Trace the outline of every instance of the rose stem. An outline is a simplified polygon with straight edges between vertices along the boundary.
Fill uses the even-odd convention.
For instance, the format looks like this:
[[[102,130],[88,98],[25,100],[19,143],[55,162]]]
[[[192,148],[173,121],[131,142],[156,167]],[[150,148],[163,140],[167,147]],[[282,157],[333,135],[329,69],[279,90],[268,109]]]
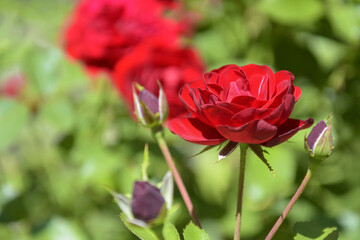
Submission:
[[[197,216],[194,210],[194,208],[188,193],[183,182],[181,177],[176,167],[169,150],[165,140],[164,141],[163,135],[163,131],[158,131],[154,132],[155,139],[156,139],[161,150],[166,160],[168,165],[172,172],[176,183],[187,208],[196,225],[201,228],[201,226]]]
[[[308,168],[307,172],[301,184],[297,190],[289,203],[286,207],[281,215],[267,236],[265,240],[270,240],[272,239],[279,228],[290,211],[302,193],[307,185],[311,177],[311,170],[312,169]]]
[[[245,169],[246,156],[246,152],[248,145],[246,144],[240,144],[240,165],[239,170],[238,189],[238,196],[237,205],[236,220],[234,236],[234,240],[240,240],[241,220],[242,202],[244,185]]]

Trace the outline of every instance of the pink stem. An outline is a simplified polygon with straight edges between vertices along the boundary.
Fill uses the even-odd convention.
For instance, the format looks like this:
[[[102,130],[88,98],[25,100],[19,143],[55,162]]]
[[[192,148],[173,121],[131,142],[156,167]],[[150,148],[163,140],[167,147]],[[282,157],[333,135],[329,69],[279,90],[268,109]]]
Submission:
[[[307,185],[311,177],[311,172],[310,168],[309,168],[301,184],[294,195],[289,203],[286,207],[285,209],[267,236],[265,240],[270,240],[272,239],[279,228],[290,211],[302,193]]]
[[[156,139],[157,139],[159,146],[166,160],[168,165],[172,172],[176,183],[182,197],[188,210],[196,225],[201,228],[201,226],[197,216],[194,210],[194,208],[188,193],[180,175],[176,167],[169,150],[166,143],[164,139],[163,140],[162,132],[158,132],[154,134]]]

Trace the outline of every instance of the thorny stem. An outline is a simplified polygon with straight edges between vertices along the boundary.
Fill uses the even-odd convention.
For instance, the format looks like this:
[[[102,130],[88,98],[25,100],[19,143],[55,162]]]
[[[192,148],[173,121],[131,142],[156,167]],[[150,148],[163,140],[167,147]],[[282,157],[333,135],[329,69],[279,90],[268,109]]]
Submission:
[[[307,185],[311,177],[312,172],[310,168],[308,168],[307,172],[301,184],[297,190],[289,203],[286,207],[281,215],[267,236],[265,240],[270,240],[272,239],[279,228],[290,211],[302,193]]]
[[[237,209],[236,214],[236,220],[234,236],[234,240],[240,240],[241,221],[243,192],[244,186],[245,169],[246,157],[246,152],[248,145],[246,144],[240,144],[240,165],[239,170],[238,189]]]
[[[201,226],[197,216],[194,210],[194,208],[188,193],[180,175],[173,160],[170,152],[166,143],[166,142],[163,137],[163,133],[162,129],[157,131],[153,131],[153,134],[158,143],[159,146],[166,160],[168,165],[171,170],[176,183],[181,195],[190,214],[193,219],[194,223],[199,227],[201,228]]]

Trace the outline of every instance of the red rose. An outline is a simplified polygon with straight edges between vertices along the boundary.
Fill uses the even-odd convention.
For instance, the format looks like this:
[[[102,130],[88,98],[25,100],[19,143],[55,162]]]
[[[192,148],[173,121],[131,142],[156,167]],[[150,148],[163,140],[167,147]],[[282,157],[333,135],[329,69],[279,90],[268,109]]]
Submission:
[[[97,70],[100,68],[104,70],[111,70],[119,59],[129,52],[140,42],[152,36],[160,36],[168,41],[177,41],[181,25],[173,20],[163,17],[163,12],[165,8],[158,0],[82,0],[75,10],[73,17],[65,33],[64,42],[67,53],[72,57],[80,60],[85,63],[90,70]]]
[[[310,118],[304,121],[289,118],[295,103],[300,96],[301,92],[300,88],[293,85],[294,77],[289,71],[280,71],[274,74],[269,67],[251,64],[245,66],[227,65],[205,74],[202,79],[188,83],[180,91],[180,98],[190,113],[189,117],[172,119],[168,125],[171,131],[186,140],[195,143],[209,145],[216,145],[226,140],[242,143],[253,144],[259,144],[270,147],[286,141],[298,131],[310,127],[314,120]]]
[[[3,96],[9,98],[14,98],[18,97],[21,93],[25,86],[25,77],[23,74],[19,73],[15,73],[11,75],[6,77],[3,82],[0,79],[0,96]]]
[[[161,83],[168,101],[170,118],[186,112],[186,110],[179,99],[178,94],[181,87],[192,80],[198,78],[202,75],[204,67],[198,55],[191,48],[181,48],[175,44],[169,43],[165,40],[155,38],[143,42],[132,52],[119,61],[114,70],[113,79],[115,85],[133,109],[132,88],[133,83],[136,82],[152,93],[157,96],[159,91],[157,81],[159,80]]]

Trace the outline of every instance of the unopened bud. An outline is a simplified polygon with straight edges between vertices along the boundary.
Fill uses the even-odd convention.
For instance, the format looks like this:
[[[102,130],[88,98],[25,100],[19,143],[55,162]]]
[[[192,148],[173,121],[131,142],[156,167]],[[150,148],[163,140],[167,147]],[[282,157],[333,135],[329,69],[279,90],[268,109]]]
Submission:
[[[134,185],[131,205],[131,209],[134,217],[145,222],[148,222],[158,217],[160,213],[165,201],[159,189],[147,182],[142,182],[136,181]]]
[[[166,119],[168,114],[168,106],[165,94],[160,84],[159,85],[159,96],[158,98],[152,93],[141,86],[137,84],[133,88],[133,96],[136,114],[139,121],[143,126],[151,128],[161,125]]]
[[[332,126],[331,121],[332,115],[329,115],[326,119],[321,121],[314,127],[310,133],[305,139],[305,149],[309,151],[311,157],[317,159],[321,160],[329,157],[331,154],[334,148],[332,133]]]

